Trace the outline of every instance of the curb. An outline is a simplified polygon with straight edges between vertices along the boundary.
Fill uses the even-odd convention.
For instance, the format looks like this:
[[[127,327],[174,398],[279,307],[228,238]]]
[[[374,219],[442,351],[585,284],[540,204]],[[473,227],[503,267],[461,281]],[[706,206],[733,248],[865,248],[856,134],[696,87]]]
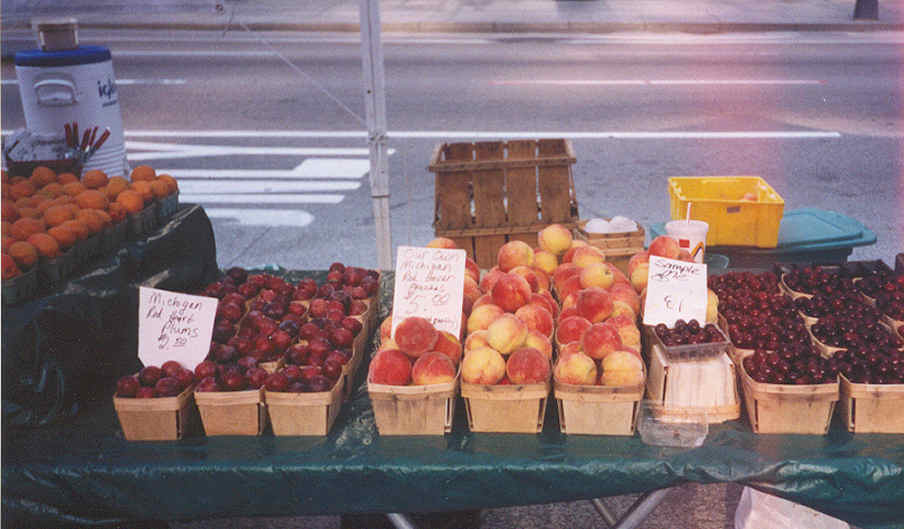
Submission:
[[[887,23],[871,21],[857,21],[836,23],[756,22],[589,22],[534,23],[504,22],[383,22],[382,32],[417,33],[571,33],[600,34],[624,32],[678,33],[707,34],[737,32],[842,32],[904,31],[904,23]],[[222,24],[192,21],[174,21],[118,22],[83,20],[79,21],[79,28],[106,30],[115,29],[148,30],[211,30],[240,29],[235,24],[226,22]],[[359,23],[347,22],[298,23],[262,22],[250,22],[245,24],[249,29],[257,31],[340,32],[360,32]],[[10,27],[30,27],[27,22],[11,24]]]

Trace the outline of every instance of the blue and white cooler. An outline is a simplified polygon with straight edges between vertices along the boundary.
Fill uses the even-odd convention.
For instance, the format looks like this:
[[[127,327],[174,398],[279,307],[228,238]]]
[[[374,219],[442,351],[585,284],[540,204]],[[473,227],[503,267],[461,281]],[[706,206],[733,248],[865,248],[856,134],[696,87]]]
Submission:
[[[33,132],[47,134],[61,134],[66,124],[76,122],[80,132],[98,127],[100,133],[109,126],[110,136],[85,164],[82,170],[101,169],[109,176],[128,176],[130,171],[125,150],[123,124],[110,50],[103,46],[78,46],[77,27],[74,18],[36,23],[41,49],[20,51],[15,54],[15,67],[27,128]]]

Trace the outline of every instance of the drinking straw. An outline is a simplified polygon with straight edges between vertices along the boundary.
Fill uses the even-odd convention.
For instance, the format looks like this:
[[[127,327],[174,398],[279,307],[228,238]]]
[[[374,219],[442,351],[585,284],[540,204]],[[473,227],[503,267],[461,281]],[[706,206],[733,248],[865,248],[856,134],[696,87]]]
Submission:
[[[687,206],[686,217],[686,223],[689,224],[691,212],[691,202],[688,202]]]

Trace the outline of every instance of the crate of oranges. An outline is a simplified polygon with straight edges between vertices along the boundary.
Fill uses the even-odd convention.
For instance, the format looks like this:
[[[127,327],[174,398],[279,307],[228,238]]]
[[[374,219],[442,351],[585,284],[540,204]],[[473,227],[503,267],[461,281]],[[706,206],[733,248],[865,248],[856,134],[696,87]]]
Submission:
[[[57,283],[69,277],[89,260],[112,251],[120,245],[127,235],[138,237],[146,235],[156,227],[159,221],[158,212],[165,201],[170,212],[178,207],[178,183],[170,175],[158,174],[149,166],[137,166],[129,176],[109,176],[99,170],[84,171],[80,177],[70,172],[57,172],[47,166],[37,166],[27,175],[2,171],[2,258],[3,304],[16,304],[32,297],[42,282]]]

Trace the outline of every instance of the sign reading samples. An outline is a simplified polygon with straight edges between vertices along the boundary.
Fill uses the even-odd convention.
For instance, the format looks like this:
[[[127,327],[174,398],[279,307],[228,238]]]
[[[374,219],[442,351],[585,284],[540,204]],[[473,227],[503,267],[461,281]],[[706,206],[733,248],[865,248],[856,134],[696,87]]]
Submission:
[[[645,302],[643,324],[648,325],[665,324],[671,328],[678,319],[688,320],[695,319],[699,322],[704,322],[706,318],[707,296],[707,265],[664,258],[651,255],[649,263],[649,272]]]

